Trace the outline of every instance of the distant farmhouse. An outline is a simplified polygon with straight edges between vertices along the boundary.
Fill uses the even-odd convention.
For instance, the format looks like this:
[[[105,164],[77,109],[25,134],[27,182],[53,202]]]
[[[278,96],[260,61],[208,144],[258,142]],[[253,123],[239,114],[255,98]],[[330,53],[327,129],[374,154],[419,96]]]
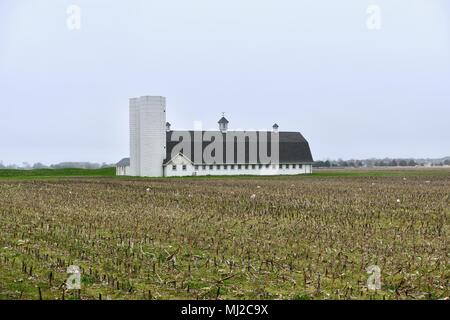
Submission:
[[[171,125],[166,120],[166,101],[164,97],[156,96],[144,96],[130,99],[130,158],[125,158],[116,164],[116,174],[122,176],[141,176],[152,177],[226,175],[292,175],[312,173],[313,160],[308,142],[300,132],[278,132],[278,125],[274,123],[272,131],[228,131],[229,122],[224,116],[218,121],[219,131],[183,131],[171,130]]]

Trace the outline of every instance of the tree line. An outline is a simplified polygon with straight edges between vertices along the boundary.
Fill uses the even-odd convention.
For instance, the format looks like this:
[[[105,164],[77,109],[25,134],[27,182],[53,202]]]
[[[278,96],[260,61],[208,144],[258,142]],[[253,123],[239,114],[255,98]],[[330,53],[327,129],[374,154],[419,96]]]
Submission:
[[[20,165],[15,164],[11,164],[5,165],[0,160],[0,169],[22,169],[26,170],[43,169],[65,169],[69,168],[86,169],[97,169],[116,166],[113,164],[109,164],[105,162],[101,163],[83,162],[63,162],[55,164],[47,165],[39,162],[32,164],[24,162]]]
[[[427,166],[450,166],[450,159],[436,160],[432,161],[428,161],[412,159],[379,159],[357,160],[344,160],[341,159],[337,160],[315,161],[313,165],[315,167],[329,168],[336,167],[355,167],[353,168],[362,167],[404,167]]]

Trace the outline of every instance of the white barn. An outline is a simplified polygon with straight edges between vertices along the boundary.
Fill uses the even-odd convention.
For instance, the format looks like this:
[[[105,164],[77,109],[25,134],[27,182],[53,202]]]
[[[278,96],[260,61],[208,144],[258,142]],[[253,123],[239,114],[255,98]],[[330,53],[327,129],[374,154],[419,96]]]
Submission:
[[[116,174],[122,176],[140,176],[155,177],[225,175],[286,175],[311,174],[313,160],[308,142],[300,132],[278,132],[278,125],[274,123],[272,131],[228,131],[228,120],[223,116],[219,121],[219,131],[181,131],[171,130],[171,125],[166,120],[166,106],[164,97],[143,96],[143,97],[130,99],[130,158],[125,158],[116,164]],[[216,150],[212,152],[213,160],[207,156],[209,151],[215,142]],[[270,157],[263,157],[265,149],[269,150]]]

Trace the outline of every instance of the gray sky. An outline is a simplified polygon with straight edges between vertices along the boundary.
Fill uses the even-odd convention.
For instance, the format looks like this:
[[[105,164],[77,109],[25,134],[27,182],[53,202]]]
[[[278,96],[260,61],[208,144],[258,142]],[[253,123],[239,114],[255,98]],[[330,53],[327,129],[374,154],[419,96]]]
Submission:
[[[167,117],[175,129],[192,128],[195,120],[202,120],[204,128],[215,128],[223,110],[233,129],[268,129],[277,121],[281,130],[301,131],[309,141],[315,159],[385,157],[442,157],[450,154],[450,6],[449,0],[245,0],[141,0],[122,1],[96,0],[41,0],[0,0],[0,159],[3,163],[79,161],[115,162],[128,155],[128,98],[143,95],[162,95],[167,97]],[[71,30],[67,27],[67,7],[72,4],[81,7],[81,30]],[[367,26],[367,8],[372,3],[381,8],[381,30],[370,30]]]

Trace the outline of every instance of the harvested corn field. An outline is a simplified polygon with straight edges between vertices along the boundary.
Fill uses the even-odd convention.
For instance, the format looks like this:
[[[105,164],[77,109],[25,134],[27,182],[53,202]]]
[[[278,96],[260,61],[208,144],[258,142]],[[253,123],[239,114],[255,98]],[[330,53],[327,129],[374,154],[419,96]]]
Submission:
[[[419,299],[441,299],[449,296],[449,257],[450,171],[444,171],[440,174],[414,173],[391,175],[315,175],[307,177],[269,177],[154,179],[85,178],[0,180],[0,298],[7,299]],[[78,289],[69,288],[67,279],[77,274],[67,274],[69,266],[79,267],[81,284]],[[370,273],[366,271],[371,266],[379,267],[380,274]],[[373,289],[374,277],[378,277],[380,287]]]

